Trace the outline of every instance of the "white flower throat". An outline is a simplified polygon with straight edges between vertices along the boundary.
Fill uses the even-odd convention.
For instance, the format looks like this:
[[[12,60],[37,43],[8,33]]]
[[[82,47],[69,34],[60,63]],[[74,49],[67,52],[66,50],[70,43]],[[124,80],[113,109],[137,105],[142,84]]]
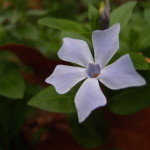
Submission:
[[[100,75],[101,69],[99,65],[100,64],[89,63],[87,66],[85,71],[87,76],[91,78],[96,78]]]

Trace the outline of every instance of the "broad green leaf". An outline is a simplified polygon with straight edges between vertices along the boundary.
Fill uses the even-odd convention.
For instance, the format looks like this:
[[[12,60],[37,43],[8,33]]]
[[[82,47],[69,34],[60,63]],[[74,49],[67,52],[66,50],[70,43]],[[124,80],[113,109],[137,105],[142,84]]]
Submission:
[[[54,112],[68,113],[75,112],[74,99],[75,94],[73,94],[70,92],[64,95],[59,95],[61,94],[56,93],[55,89],[51,86],[51,87],[46,88],[39,92],[39,93],[29,100],[28,104],[31,106],[33,106],[47,111]]]
[[[149,47],[150,47],[150,24],[148,24],[144,26],[141,30],[137,39],[136,39],[134,47],[136,47],[136,51],[140,51],[145,49]]]
[[[121,25],[121,30],[123,30],[127,24],[130,18],[131,18],[132,12],[134,8],[137,3],[136,1],[130,1],[132,2],[128,2],[115,9],[114,10],[111,14],[110,21],[110,25],[117,24],[115,23],[120,23]]]
[[[60,30],[71,32],[84,33],[88,32],[88,30],[82,25],[76,22],[68,20],[63,19],[49,18],[43,18],[39,20],[38,23],[42,25],[44,25],[51,28],[55,29]]]
[[[150,66],[148,62],[145,60],[144,56],[140,55],[142,54],[132,53],[130,51],[130,56],[135,68],[138,70],[150,70]]]
[[[144,18],[149,24],[150,22],[150,9],[145,9],[144,12]]]
[[[117,94],[111,99],[110,98],[109,104],[108,106],[111,111],[117,114],[122,115],[126,115],[135,113],[149,106],[150,106],[150,85],[149,81],[147,81],[147,85],[142,87],[135,87],[122,90],[123,91]],[[148,72],[147,77],[148,79],[146,80],[150,80],[150,75]]]
[[[93,148],[101,144],[102,144],[104,136],[104,122],[102,114],[100,110],[97,110],[93,112],[92,113],[83,123],[78,123],[78,121],[77,114],[71,114],[67,115],[67,118],[69,123],[70,129],[71,127],[72,134],[75,140],[82,146],[88,148]]]
[[[98,23],[98,11],[94,6],[90,5],[89,4],[88,16],[89,14],[89,19],[91,27],[91,31],[93,31],[97,29]]]
[[[4,69],[6,70],[0,73],[0,95],[2,95],[2,96],[14,99],[19,99],[23,97],[24,96],[25,86],[24,80],[20,74],[16,69],[11,69],[9,65],[7,69],[8,70]]]
[[[129,89],[128,89],[121,93],[117,95],[113,98],[112,99],[109,104],[109,106],[108,106],[111,111],[117,114],[122,115],[126,115],[135,113],[149,106],[150,104],[150,86],[146,86],[144,87]]]

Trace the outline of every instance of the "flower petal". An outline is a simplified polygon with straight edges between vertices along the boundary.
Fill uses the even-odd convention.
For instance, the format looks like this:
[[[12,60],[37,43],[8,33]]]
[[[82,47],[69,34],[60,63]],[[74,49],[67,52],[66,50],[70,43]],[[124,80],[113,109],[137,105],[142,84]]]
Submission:
[[[105,30],[97,30],[93,32],[92,37],[94,49],[95,62],[100,64],[101,68],[104,68],[109,61],[113,56],[119,48],[119,38],[120,24],[118,24],[120,23],[116,24],[110,28]]]
[[[93,79],[88,78],[88,79],[85,80],[83,84],[82,84],[75,97],[75,103],[77,110],[79,121],[80,122],[84,121],[93,110],[100,106],[104,106],[106,103],[106,99],[101,90],[99,85],[98,80],[93,78]]]
[[[138,74],[134,68],[133,64],[132,63],[129,55],[128,54],[123,56],[122,57],[112,64],[107,66],[102,70],[100,75],[99,78],[100,82],[101,82],[109,88],[112,89],[120,89],[135,86],[141,86],[146,84],[146,83],[143,77]]]
[[[58,54],[59,58],[65,61],[67,61],[78,64],[82,66],[87,67],[85,66],[89,63],[93,63],[93,58],[90,51],[88,46],[86,42],[82,40],[73,39],[69,38],[64,38],[63,40],[64,42],[61,48],[58,52]]]
[[[46,82],[53,85],[58,93],[61,94],[63,94],[67,92],[80,81],[86,78],[85,69],[85,68],[69,66],[62,65],[58,65],[55,69],[53,73],[45,80]]]

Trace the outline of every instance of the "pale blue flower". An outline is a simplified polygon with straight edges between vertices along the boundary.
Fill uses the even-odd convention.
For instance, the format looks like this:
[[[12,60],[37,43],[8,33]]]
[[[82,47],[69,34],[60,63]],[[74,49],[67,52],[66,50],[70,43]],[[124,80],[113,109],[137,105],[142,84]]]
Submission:
[[[63,94],[67,92],[80,81],[86,79],[81,86],[75,96],[75,103],[77,110],[79,121],[80,122],[84,121],[94,109],[98,108],[98,107],[106,105],[106,99],[99,85],[99,81],[109,88],[115,90],[129,87],[134,86],[141,86],[146,84],[145,80],[138,74],[134,68],[129,55],[128,54],[123,56],[112,64],[106,66],[107,64],[114,55],[119,48],[119,39],[120,25],[115,23],[115,25],[103,31],[99,30],[93,31],[92,38],[94,50],[94,60],[88,46],[85,41],[81,40],[74,39],[68,38],[64,38],[62,46],[58,53],[59,58],[66,61],[78,64],[83,67],[78,67],[62,65],[58,65],[55,69],[51,76],[49,76],[46,80],[47,83],[54,85],[55,89],[59,94]]]

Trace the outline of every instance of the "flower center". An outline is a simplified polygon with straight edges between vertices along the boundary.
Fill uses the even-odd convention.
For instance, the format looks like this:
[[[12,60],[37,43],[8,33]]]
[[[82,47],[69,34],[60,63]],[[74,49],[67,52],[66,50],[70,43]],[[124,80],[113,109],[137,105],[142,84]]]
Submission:
[[[100,74],[101,69],[100,68],[99,64],[97,64],[89,63],[86,68],[86,71],[85,71],[88,77],[93,78],[97,78]]]

